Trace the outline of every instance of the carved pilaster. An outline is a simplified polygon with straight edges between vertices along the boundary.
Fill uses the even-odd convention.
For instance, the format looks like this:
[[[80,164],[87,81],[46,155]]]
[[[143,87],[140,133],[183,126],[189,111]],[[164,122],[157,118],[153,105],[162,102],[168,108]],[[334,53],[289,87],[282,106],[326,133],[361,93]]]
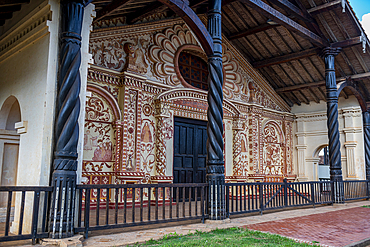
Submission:
[[[208,69],[209,73],[208,82],[209,87],[208,96],[208,104],[209,106],[207,112],[208,121],[207,130],[208,137],[207,146],[207,180],[209,184],[209,198],[208,202],[209,214],[211,220],[223,220],[226,216],[224,192],[225,194],[224,182],[225,184],[223,150],[224,146],[223,139],[223,109],[222,105],[223,99],[223,93],[222,89],[223,79],[222,50],[221,23],[221,0],[209,0],[208,25],[208,31],[213,39],[213,54],[208,56]]]
[[[166,142],[165,138],[166,132],[166,128],[165,123],[166,119],[170,117],[169,106],[163,102],[157,101],[155,105],[156,128],[155,143],[156,150],[155,153],[155,157],[156,167],[155,165],[156,174],[161,176],[165,176],[166,168],[166,160],[167,162],[166,155]]]
[[[370,180],[370,114],[367,110],[366,112],[363,112],[363,120],[364,138],[365,160],[366,170],[366,179],[369,180]]]
[[[242,149],[241,142],[241,137],[240,132],[242,131],[243,127],[243,126],[242,122],[240,118],[235,118],[233,121],[233,172],[232,176],[244,176],[243,171],[244,169],[241,158],[241,153]]]
[[[58,91],[55,127],[55,141],[52,182],[54,189],[50,211],[50,229],[52,238],[60,238],[74,235],[74,209],[77,163],[77,147],[79,135],[79,130],[78,121],[80,109],[80,101],[79,97],[81,84],[80,73],[79,71],[81,62],[81,32],[83,19],[84,9],[83,1],[62,1],[62,8],[61,43],[60,54],[59,74],[57,86]]]

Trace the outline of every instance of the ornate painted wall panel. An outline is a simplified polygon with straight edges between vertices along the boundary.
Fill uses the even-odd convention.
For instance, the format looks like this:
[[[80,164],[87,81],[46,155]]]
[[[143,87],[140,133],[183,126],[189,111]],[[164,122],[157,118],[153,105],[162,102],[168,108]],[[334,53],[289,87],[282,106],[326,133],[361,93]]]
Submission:
[[[86,118],[85,136],[84,165],[83,176],[88,178],[88,183],[151,183],[172,182],[173,151],[174,117],[180,117],[207,121],[207,92],[193,87],[181,76],[178,61],[181,52],[186,52],[207,61],[207,57],[189,28],[179,20],[154,22],[143,25],[139,24],[128,28],[119,24],[119,19],[115,28],[104,29],[107,23],[100,23],[101,28],[91,34],[90,51],[93,55],[96,65],[89,70],[88,80],[110,95],[108,101],[94,91],[89,99],[87,111],[92,111]],[[225,39],[223,50],[224,78],[224,103],[225,141],[225,164],[229,167],[227,181],[251,181],[274,180],[289,176],[294,177],[292,166],[292,118],[289,112],[289,108],[284,102],[237,51]]]

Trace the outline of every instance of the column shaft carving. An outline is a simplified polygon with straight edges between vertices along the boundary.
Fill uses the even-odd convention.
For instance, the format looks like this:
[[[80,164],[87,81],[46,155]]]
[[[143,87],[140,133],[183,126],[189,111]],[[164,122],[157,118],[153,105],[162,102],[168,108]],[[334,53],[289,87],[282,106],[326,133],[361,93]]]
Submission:
[[[329,154],[330,172],[331,180],[336,181],[341,181],[342,179],[341,159],[340,144],[339,135],[338,112],[338,100],[336,83],[335,68],[335,63],[334,57],[342,50],[339,48],[325,48],[322,53],[323,58],[324,56],[325,68],[326,91],[327,101],[327,122],[329,142]]]
[[[369,180],[370,180],[370,113],[368,112],[363,112],[363,120],[364,138],[365,160],[366,172],[366,179]]]
[[[335,198],[333,199],[337,202],[343,202],[343,184],[338,182],[342,181],[341,155],[340,148],[339,130],[338,117],[338,100],[336,83],[335,68],[335,56],[338,55],[342,48],[333,48],[329,47],[324,49],[321,54],[324,59],[325,65],[326,94],[327,98],[327,122],[329,142],[329,152],[330,174],[331,180],[335,182],[334,191]]]
[[[226,218],[225,201],[225,189],[224,185],[225,181],[223,150],[224,146],[223,139],[223,109],[222,105],[223,101],[223,93],[222,89],[223,79],[222,48],[221,25],[221,0],[209,0],[208,25],[208,31],[213,39],[213,54],[208,56],[208,69],[209,73],[208,82],[209,87],[208,96],[208,104],[209,106],[207,112],[208,121],[207,130],[208,137],[207,144],[207,181],[209,184],[209,198],[208,202],[209,214],[211,220],[220,220]]]
[[[57,87],[58,91],[55,127],[55,142],[53,166],[54,170],[52,177],[52,185],[54,188],[50,211],[50,230],[52,238],[60,238],[74,235],[74,210],[76,179],[77,161],[77,147],[79,135],[79,130],[78,121],[80,109],[80,101],[79,97],[81,84],[80,73],[79,71],[81,63],[81,33],[84,9],[84,5],[78,1],[64,1],[62,4],[61,46],[60,51],[60,63]]]

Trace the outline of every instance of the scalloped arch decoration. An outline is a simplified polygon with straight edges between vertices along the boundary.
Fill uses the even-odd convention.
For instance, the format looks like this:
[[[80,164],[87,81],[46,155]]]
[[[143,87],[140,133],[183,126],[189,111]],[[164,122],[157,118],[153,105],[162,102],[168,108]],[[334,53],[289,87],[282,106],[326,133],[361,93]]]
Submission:
[[[168,85],[175,86],[179,86],[183,84],[183,86],[188,87],[187,83],[182,83],[181,80],[176,73],[175,66],[176,62],[175,61],[177,52],[185,46],[192,47],[199,47],[193,50],[199,50],[203,51],[198,42],[185,23],[182,25],[176,25],[172,28],[167,29],[161,33],[154,34],[154,44],[149,49],[149,59],[153,62],[152,67],[152,71],[156,78]],[[241,90],[242,82],[242,77],[238,71],[239,67],[228,48],[223,44],[223,57],[224,79],[224,84],[223,91],[226,98],[231,99],[243,92]]]

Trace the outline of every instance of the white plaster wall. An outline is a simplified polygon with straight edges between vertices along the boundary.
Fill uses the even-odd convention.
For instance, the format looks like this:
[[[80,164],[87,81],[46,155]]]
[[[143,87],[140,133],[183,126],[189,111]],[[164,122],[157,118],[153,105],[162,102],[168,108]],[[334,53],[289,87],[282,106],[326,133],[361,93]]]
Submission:
[[[318,161],[317,157],[319,149],[329,144],[328,143],[327,121],[326,112],[326,102],[321,101],[320,104],[314,103],[299,106],[294,105],[291,112],[295,114],[295,121],[293,129],[294,141],[293,160],[295,169],[299,170],[300,166],[299,157],[299,149],[304,152],[304,174],[299,175],[298,180],[316,180],[318,177]],[[340,137],[341,149],[342,172],[344,179],[365,179],[364,149],[363,144],[362,117],[361,110],[357,100],[353,95],[347,99],[339,98],[338,105],[338,109],[339,117],[338,117]],[[347,157],[347,149],[353,148],[355,158]],[[354,163],[354,170],[355,176],[349,174],[349,167],[351,162]]]

